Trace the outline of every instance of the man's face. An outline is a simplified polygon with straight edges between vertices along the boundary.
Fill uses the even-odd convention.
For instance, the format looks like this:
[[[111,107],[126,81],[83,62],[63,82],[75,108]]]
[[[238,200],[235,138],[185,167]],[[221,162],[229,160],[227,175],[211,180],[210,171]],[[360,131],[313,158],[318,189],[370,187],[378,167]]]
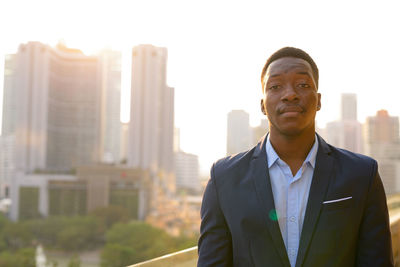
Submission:
[[[270,130],[288,136],[300,135],[305,130],[315,129],[315,117],[316,113],[320,108],[321,104],[320,100],[321,96],[317,91],[316,82],[315,82],[312,69],[309,63],[303,59],[291,57],[285,57],[276,60],[271,63],[268,68],[264,80],[264,96],[261,102],[262,108],[268,117],[270,124]]]

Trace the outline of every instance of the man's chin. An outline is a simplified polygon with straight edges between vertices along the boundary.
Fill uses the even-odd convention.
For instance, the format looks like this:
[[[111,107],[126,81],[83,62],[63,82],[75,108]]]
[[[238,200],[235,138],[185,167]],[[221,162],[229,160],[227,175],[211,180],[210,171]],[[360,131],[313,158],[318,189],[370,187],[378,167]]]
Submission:
[[[300,127],[297,125],[287,125],[284,127],[280,127],[278,130],[278,132],[282,135],[290,137],[294,137],[299,136],[306,132],[308,128]],[[315,133],[315,129],[311,129],[310,127],[309,131],[313,130]]]
[[[302,132],[304,132],[300,129],[296,128],[291,128],[287,129],[283,129],[279,132],[282,134],[286,136],[294,137],[297,136],[301,135]]]

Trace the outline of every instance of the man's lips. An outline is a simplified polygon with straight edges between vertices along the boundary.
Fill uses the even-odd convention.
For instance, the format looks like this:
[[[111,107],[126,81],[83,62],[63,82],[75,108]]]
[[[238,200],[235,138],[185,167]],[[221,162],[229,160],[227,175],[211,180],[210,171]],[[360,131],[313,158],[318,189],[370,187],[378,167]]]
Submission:
[[[278,109],[279,114],[290,113],[301,113],[305,110],[300,106],[286,106]]]

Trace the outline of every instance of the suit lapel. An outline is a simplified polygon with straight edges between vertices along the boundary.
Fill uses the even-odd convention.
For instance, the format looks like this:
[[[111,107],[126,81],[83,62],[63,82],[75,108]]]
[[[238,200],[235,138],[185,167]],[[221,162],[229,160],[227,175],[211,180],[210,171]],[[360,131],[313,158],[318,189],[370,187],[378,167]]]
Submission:
[[[299,245],[299,249],[296,262],[296,267],[298,267],[302,265],[306,254],[309,247],[312,236],[316,227],[322,206],[322,203],[326,194],[330,179],[333,172],[334,160],[330,154],[331,150],[324,140],[318,136],[319,146],[315,168],[309,194],[305,216]]]
[[[265,220],[269,231],[275,246],[281,259],[283,264],[282,266],[290,266],[290,264],[280,230],[278,222],[276,219],[276,213],[271,185],[270,180],[269,172],[267,168],[268,165],[266,156],[265,147],[267,138],[265,136],[263,141],[259,143],[253,155],[253,158],[251,162],[252,177],[257,195],[261,208],[261,213]]]

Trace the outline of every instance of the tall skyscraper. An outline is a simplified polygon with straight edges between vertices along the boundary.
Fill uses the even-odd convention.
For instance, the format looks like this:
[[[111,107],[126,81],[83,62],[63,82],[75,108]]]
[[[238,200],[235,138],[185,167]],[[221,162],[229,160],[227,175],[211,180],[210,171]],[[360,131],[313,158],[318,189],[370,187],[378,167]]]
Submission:
[[[100,157],[99,145],[100,141],[100,107],[101,103],[100,76],[99,66],[97,57],[85,55],[77,49],[70,49],[60,44],[55,48],[36,42],[20,45],[18,52],[9,58],[7,74],[11,72],[6,91],[11,92],[5,95],[4,101],[11,104],[4,107],[4,132],[15,134],[15,147],[16,159],[15,166],[18,171],[32,172],[38,169],[56,171],[68,171],[79,165],[99,161]],[[6,122],[13,121],[14,125]]]
[[[389,113],[385,110],[378,110],[376,116],[368,117],[366,121],[366,138],[367,144],[372,144],[377,143],[381,144],[386,143],[399,143],[399,117],[395,117],[389,116]]]
[[[120,157],[121,131],[122,124],[120,120],[121,98],[121,52],[108,49],[102,50],[99,55],[99,59],[101,68],[101,85],[102,93],[101,116],[102,120],[101,139],[102,161],[110,163],[119,163],[121,159]]]
[[[143,168],[141,169],[162,170],[169,172],[173,172],[173,145],[174,123],[174,89],[167,86],[166,80],[167,58],[167,49],[148,45],[140,45],[133,48],[132,55],[131,105],[129,129],[129,140],[127,160],[129,166]]]
[[[2,130],[1,135],[6,136],[15,133],[15,125],[17,102],[15,86],[14,87],[15,79],[15,68],[16,58],[15,60],[16,55],[6,55],[4,67],[4,80],[3,103],[2,126]]]
[[[250,148],[252,142],[249,121],[249,114],[243,110],[233,110],[228,113],[227,128],[227,155],[230,155],[245,151]]]
[[[338,121],[331,122],[327,124],[326,133],[326,137],[328,142],[338,147],[346,149],[355,152],[360,153],[364,152],[363,151],[362,128],[361,124],[357,121],[357,100],[355,94],[342,94],[341,107],[341,119]]]
[[[353,93],[345,93],[341,95],[341,120],[344,121],[357,121],[357,95]]]
[[[365,128],[365,141],[366,153],[376,159],[379,164],[379,170],[385,189],[388,194],[395,193],[400,191],[400,148],[399,125],[399,117],[391,117],[386,110],[379,110],[375,116],[367,118]]]

